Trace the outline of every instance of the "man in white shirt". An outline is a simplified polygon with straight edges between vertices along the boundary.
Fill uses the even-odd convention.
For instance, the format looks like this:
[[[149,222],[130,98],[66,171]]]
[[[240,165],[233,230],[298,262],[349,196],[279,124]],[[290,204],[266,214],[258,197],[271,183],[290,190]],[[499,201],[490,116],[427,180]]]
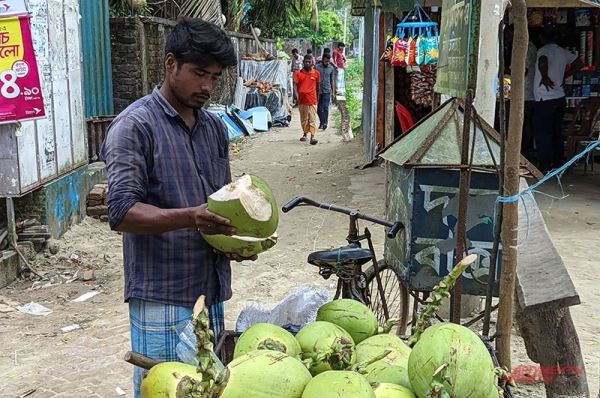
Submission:
[[[562,123],[566,107],[565,92],[563,86],[566,68],[570,66],[569,74],[576,72],[583,66],[582,60],[574,54],[556,44],[555,39],[555,26],[545,25],[541,36],[543,47],[537,51],[537,61],[534,80],[534,92],[535,102],[533,119],[539,169],[545,173],[556,167],[560,167],[563,163],[564,145],[562,134]]]

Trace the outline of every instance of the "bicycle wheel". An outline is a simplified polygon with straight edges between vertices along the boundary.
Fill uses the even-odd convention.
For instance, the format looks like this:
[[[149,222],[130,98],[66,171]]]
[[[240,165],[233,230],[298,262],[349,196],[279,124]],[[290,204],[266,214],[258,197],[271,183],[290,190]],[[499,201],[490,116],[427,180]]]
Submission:
[[[376,314],[379,324],[382,325],[390,319],[399,319],[398,334],[404,336],[408,324],[409,306],[409,295],[407,287],[402,283],[400,270],[383,261],[378,264],[379,275],[381,282],[381,291],[378,284],[377,277],[373,265],[365,272],[366,276],[367,286],[370,296],[369,308]],[[387,307],[387,317],[385,311],[381,293],[382,291]]]

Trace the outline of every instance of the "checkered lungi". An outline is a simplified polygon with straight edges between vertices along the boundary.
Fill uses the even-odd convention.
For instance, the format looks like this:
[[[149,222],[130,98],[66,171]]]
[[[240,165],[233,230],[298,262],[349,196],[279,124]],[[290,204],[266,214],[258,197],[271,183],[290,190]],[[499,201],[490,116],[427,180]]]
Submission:
[[[177,361],[176,347],[179,342],[177,331],[177,325],[192,319],[193,308],[158,303],[137,299],[129,299],[129,307],[132,351],[136,352],[159,361]],[[224,329],[224,318],[223,303],[217,303],[209,306],[209,315],[211,327],[215,334],[216,340]],[[141,398],[140,385],[146,370],[135,367],[133,376],[134,392],[134,398]]]

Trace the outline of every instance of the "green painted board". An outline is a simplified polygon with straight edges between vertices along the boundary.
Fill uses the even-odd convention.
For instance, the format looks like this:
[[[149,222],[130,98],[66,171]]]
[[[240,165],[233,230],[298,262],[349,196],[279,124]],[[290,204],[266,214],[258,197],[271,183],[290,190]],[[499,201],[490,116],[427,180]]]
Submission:
[[[472,29],[472,0],[443,0],[439,46],[439,57],[436,84],[434,90],[439,93],[464,99],[467,91],[470,73],[469,67],[473,41],[471,33]]]

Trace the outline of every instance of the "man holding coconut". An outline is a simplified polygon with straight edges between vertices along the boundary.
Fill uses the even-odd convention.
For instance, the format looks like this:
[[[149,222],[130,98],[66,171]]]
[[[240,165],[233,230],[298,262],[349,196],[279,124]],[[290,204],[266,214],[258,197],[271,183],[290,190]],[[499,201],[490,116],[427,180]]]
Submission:
[[[178,340],[176,326],[191,320],[193,304],[200,295],[204,295],[209,309],[211,326],[217,337],[224,327],[223,302],[232,297],[230,259],[241,260],[239,256],[216,252],[199,235],[234,235],[236,231],[228,220],[209,211],[206,204],[208,196],[230,182],[228,130],[219,118],[202,109],[217,85],[224,69],[236,65],[237,60],[232,41],[216,25],[197,19],[187,19],[177,23],[165,43],[165,78],[161,87],[132,104],[115,119],[110,128],[102,150],[102,157],[106,162],[109,186],[108,199],[110,228],[123,233],[125,299],[129,304],[132,350],[155,359],[164,361],[177,360],[176,347]],[[140,368],[134,370],[135,398],[140,396],[139,388],[143,374]]]

